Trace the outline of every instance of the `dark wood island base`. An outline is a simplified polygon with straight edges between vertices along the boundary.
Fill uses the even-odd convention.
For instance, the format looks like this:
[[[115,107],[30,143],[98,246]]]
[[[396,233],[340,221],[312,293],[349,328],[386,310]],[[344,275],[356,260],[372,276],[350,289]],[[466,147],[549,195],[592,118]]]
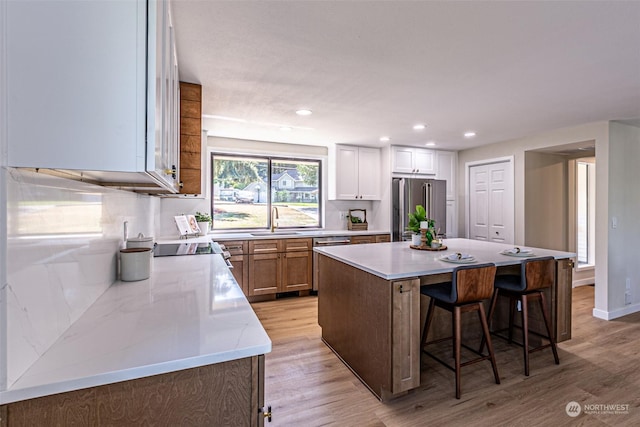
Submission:
[[[420,363],[421,358],[420,339],[429,298],[420,296],[420,287],[449,280],[452,273],[442,273],[392,280],[388,280],[323,254],[319,252],[318,261],[319,289],[318,294],[318,320],[321,327],[323,341],[381,401],[394,399],[420,386]],[[548,291],[549,311],[557,343],[571,338],[571,299],[572,261],[568,259],[557,259],[557,272],[555,285]],[[450,335],[450,321],[448,313],[436,312],[436,333],[429,332],[433,337]],[[499,305],[494,318],[494,330],[506,326],[508,310],[506,302]],[[498,274],[512,274],[519,271],[519,265],[498,266]],[[531,318],[531,330],[542,330],[541,316]],[[475,328],[469,328],[464,337],[477,335]]]

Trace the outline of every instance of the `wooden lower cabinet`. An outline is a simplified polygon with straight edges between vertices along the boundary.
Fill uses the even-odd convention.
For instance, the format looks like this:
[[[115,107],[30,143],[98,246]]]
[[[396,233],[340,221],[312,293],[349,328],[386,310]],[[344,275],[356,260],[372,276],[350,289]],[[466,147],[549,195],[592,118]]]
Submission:
[[[167,426],[196,425],[203,426],[264,426],[264,417],[260,412],[264,405],[264,356],[260,355],[143,378],[94,387],[11,403],[0,407],[0,426],[45,426],[144,425]]]
[[[249,253],[248,260],[249,264],[248,291],[247,296],[275,295],[277,293],[312,289],[312,238],[299,238],[297,239],[264,240],[249,241]]]
[[[236,281],[241,288],[244,294],[248,296],[249,288],[249,255],[232,255],[229,259],[233,267],[231,271]]]
[[[282,272],[283,270],[282,280],[280,288],[280,292],[286,292],[312,289],[312,251],[300,251],[298,252],[288,252],[283,254]]]
[[[281,279],[282,264],[281,257],[282,253],[266,253],[264,254],[249,255],[249,273],[248,296],[253,296],[273,294],[277,293]]]
[[[386,234],[380,235],[370,235],[352,236],[350,240],[351,244],[366,244],[375,243],[390,242],[390,235]]]
[[[234,267],[232,273],[247,297],[254,297],[272,295],[283,292],[304,291],[312,289],[313,275],[313,241],[309,238],[295,238],[293,239],[270,239],[247,241],[222,241],[231,256],[230,261]],[[390,234],[351,236],[351,244],[379,243],[390,241]]]

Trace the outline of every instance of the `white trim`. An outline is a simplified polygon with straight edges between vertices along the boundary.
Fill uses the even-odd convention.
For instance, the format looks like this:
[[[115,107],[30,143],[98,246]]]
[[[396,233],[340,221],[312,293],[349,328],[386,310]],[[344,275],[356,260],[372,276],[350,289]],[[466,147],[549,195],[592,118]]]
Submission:
[[[7,1],[0,1],[0,215],[6,219],[0,223],[0,390],[6,390],[8,365],[7,358],[8,351],[7,336],[8,332],[7,321],[7,302],[6,294],[8,286],[6,270],[7,246],[7,196],[6,167],[8,160],[8,101],[7,93],[8,89],[7,76],[7,5]]]
[[[475,161],[465,162],[465,213],[464,211],[465,219],[465,237],[469,238],[470,233],[469,220],[470,199],[469,176],[470,168],[476,166],[507,162],[510,163],[510,176],[506,179],[510,181],[511,192],[511,198],[513,205],[513,216],[512,220],[513,228],[512,230],[514,243],[516,234],[515,225],[515,214],[516,210],[515,201],[515,156],[505,156],[496,158]]]
[[[605,320],[613,320],[633,313],[640,312],[640,304],[633,304],[612,311],[606,311],[594,308],[592,313],[594,317],[599,318]]]
[[[591,278],[587,278],[578,280],[573,280],[572,285],[573,288],[589,285],[594,285],[595,278],[593,277],[589,277]]]

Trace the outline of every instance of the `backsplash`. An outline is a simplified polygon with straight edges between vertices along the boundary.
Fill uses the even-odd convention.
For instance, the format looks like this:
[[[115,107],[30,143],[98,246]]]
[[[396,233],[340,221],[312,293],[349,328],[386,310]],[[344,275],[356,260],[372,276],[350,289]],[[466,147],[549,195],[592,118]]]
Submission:
[[[116,279],[116,258],[118,250],[123,243],[123,222],[128,221],[129,234],[133,236],[140,232],[153,236],[154,223],[159,216],[159,199],[23,170],[9,169],[7,176],[7,286],[6,359],[7,387],[11,386]]]

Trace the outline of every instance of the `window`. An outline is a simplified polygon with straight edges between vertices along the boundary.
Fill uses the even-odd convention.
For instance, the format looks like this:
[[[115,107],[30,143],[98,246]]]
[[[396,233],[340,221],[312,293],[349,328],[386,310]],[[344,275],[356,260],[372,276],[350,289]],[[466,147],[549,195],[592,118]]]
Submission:
[[[595,234],[595,164],[579,161],[577,164],[577,207],[576,211],[577,215],[577,249],[578,267],[586,266],[595,264],[595,240],[593,237]]]
[[[282,228],[315,228],[320,227],[322,193],[320,183],[321,160],[303,159],[287,159],[263,156],[244,156],[212,153],[212,198],[213,230],[236,229],[270,229],[272,207],[278,207],[277,227]]]

